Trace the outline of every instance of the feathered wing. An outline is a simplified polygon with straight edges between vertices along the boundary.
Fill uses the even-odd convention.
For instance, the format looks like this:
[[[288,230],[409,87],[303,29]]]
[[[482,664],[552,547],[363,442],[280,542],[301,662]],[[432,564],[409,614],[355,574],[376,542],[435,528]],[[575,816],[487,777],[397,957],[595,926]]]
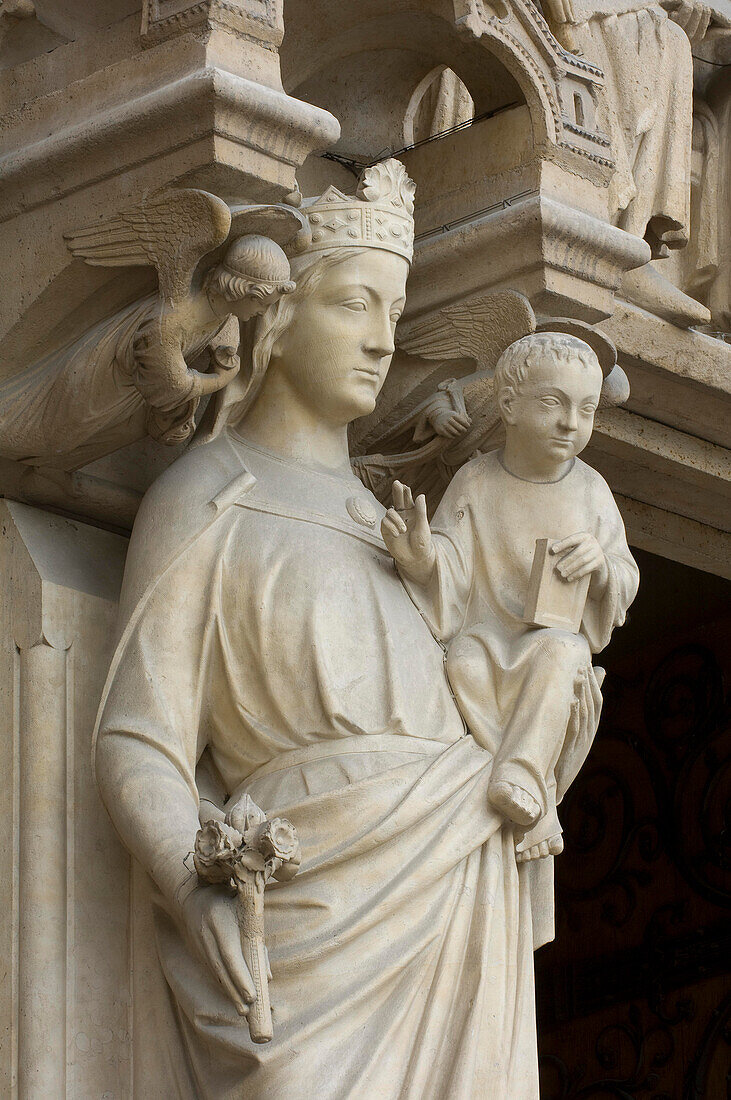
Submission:
[[[439,390],[444,388],[444,401],[465,409],[473,422],[459,438],[435,437],[418,447],[411,446],[397,454],[367,454],[355,460],[355,468],[366,484],[385,502],[390,498],[390,481],[397,475],[409,482],[415,492],[426,492],[432,506],[437,502],[449,479],[449,472],[459,466],[480,448],[498,445],[499,415],[494,392],[493,371],[498,358],[509,344],[535,331],[536,319],[529,300],[519,292],[508,290],[484,295],[465,302],[444,307],[433,316],[400,326],[396,338],[398,346],[408,353],[429,359],[444,360],[474,359],[478,365],[477,371],[438,386],[437,370],[403,398],[379,427],[379,439],[363,440],[383,447],[396,442],[405,444],[404,433],[413,428],[419,416]]]
[[[194,271],[202,257],[225,241],[231,226],[231,215],[228,205],[216,196],[202,190],[165,188],[148,196],[139,203],[94,225],[65,235],[71,253],[94,266],[154,266],[158,272],[161,293],[164,298],[174,301],[180,300],[189,292]]]
[[[442,449],[445,456],[460,455],[457,465],[493,435],[498,414],[494,393],[493,373],[496,362],[506,347],[516,340],[533,332],[536,325],[535,315],[528,299],[518,291],[506,290],[491,293],[443,308],[431,317],[400,325],[396,335],[397,344],[402,350],[428,359],[445,360],[474,359],[479,367],[475,372],[458,377],[445,388],[453,393],[453,406],[458,409],[463,404],[473,424],[458,440],[443,440]],[[439,382],[443,382],[439,371],[434,371],[399,402],[378,425],[378,436],[364,439],[364,449],[371,445],[381,448],[397,442],[403,444],[402,434],[412,428],[431,397],[436,395]]]
[[[402,324],[397,332],[397,345],[407,352],[434,359],[455,359],[467,357],[475,359],[481,370],[492,369],[503,350],[514,341],[533,332],[536,324],[535,315],[528,299],[517,291],[505,290],[484,295],[467,301],[446,306],[430,317]]]
[[[242,204],[230,205],[231,225],[229,236],[233,239],[245,234],[259,234],[269,238],[284,248],[292,243],[297,236],[304,241],[310,232],[309,224],[304,214],[297,208],[287,204]]]

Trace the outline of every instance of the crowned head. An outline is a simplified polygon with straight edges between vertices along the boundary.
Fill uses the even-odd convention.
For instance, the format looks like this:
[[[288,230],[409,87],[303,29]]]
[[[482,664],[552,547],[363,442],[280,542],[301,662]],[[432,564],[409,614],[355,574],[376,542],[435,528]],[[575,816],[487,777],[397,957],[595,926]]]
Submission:
[[[394,327],[404,307],[406,279],[413,253],[415,186],[401,163],[391,158],[364,169],[354,195],[347,195],[331,185],[320,197],[305,200],[300,210],[308,225],[286,248],[295,290],[270,305],[255,321],[250,371],[243,373],[238,389],[243,394],[230,413],[232,423],[247,415],[264,385],[271,386],[282,376],[323,411],[348,420],[371,411],[389,367],[394,347]]]
[[[305,201],[301,211],[307,218],[309,231],[298,235],[291,250],[292,258],[308,257],[337,248],[376,248],[402,256],[410,263],[413,255],[414,229],[414,202],[415,186],[402,163],[392,157],[365,168],[361,175],[354,195],[347,195],[332,185],[319,197]]]
[[[371,374],[369,365],[353,377],[360,384],[370,378],[357,413],[353,402],[354,416],[370,411],[390,365],[395,325],[404,307],[405,283],[413,253],[415,185],[400,162],[390,159],[364,169],[354,195],[349,196],[331,186],[320,197],[305,201],[301,210],[307,220],[307,228],[288,247],[292,276],[296,283],[295,291],[266,310],[257,322],[252,355],[253,380],[247,396],[247,408],[271,363],[279,370],[288,369],[314,391],[319,388],[328,370],[333,377],[343,366],[362,358],[376,368]],[[331,306],[340,296],[344,300],[335,312]],[[289,361],[293,353],[298,359],[296,366]]]

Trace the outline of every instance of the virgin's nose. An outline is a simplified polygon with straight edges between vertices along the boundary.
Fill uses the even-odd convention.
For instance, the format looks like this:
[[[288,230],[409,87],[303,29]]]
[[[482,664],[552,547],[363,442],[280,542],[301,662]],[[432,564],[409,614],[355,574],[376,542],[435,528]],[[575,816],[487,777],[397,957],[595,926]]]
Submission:
[[[395,348],[393,327],[388,313],[385,309],[382,313],[372,315],[372,323],[368,330],[364,344],[365,350],[375,357],[382,358],[393,355]]]

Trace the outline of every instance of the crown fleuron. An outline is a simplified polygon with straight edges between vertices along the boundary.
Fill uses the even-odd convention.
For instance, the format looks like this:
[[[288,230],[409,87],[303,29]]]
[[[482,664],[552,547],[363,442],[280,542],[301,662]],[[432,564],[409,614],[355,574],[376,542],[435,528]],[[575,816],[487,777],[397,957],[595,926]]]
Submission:
[[[374,247],[394,252],[411,261],[413,253],[414,225],[413,217],[415,184],[409,177],[403,164],[392,158],[367,167],[361,174],[355,195],[346,195],[332,185],[321,196],[304,205],[302,212],[307,216],[312,236],[306,240],[301,238],[294,250],[301,253],[341,247]]]

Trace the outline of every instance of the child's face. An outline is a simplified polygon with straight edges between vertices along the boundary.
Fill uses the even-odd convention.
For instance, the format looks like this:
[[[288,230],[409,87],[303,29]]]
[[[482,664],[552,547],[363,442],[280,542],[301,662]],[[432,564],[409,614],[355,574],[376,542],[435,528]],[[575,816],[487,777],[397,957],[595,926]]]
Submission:
[[[598,364],[586,368],[577,358],[559,364],[548,356],[534,367],[515,395],[501,400],[501,409],[507,432],[512,437],[512,442],[538,463],[542,461],[551,468],[578,455],[587,445],[593,429],[594,416],[599,400],[602,383],[602,374]]]

